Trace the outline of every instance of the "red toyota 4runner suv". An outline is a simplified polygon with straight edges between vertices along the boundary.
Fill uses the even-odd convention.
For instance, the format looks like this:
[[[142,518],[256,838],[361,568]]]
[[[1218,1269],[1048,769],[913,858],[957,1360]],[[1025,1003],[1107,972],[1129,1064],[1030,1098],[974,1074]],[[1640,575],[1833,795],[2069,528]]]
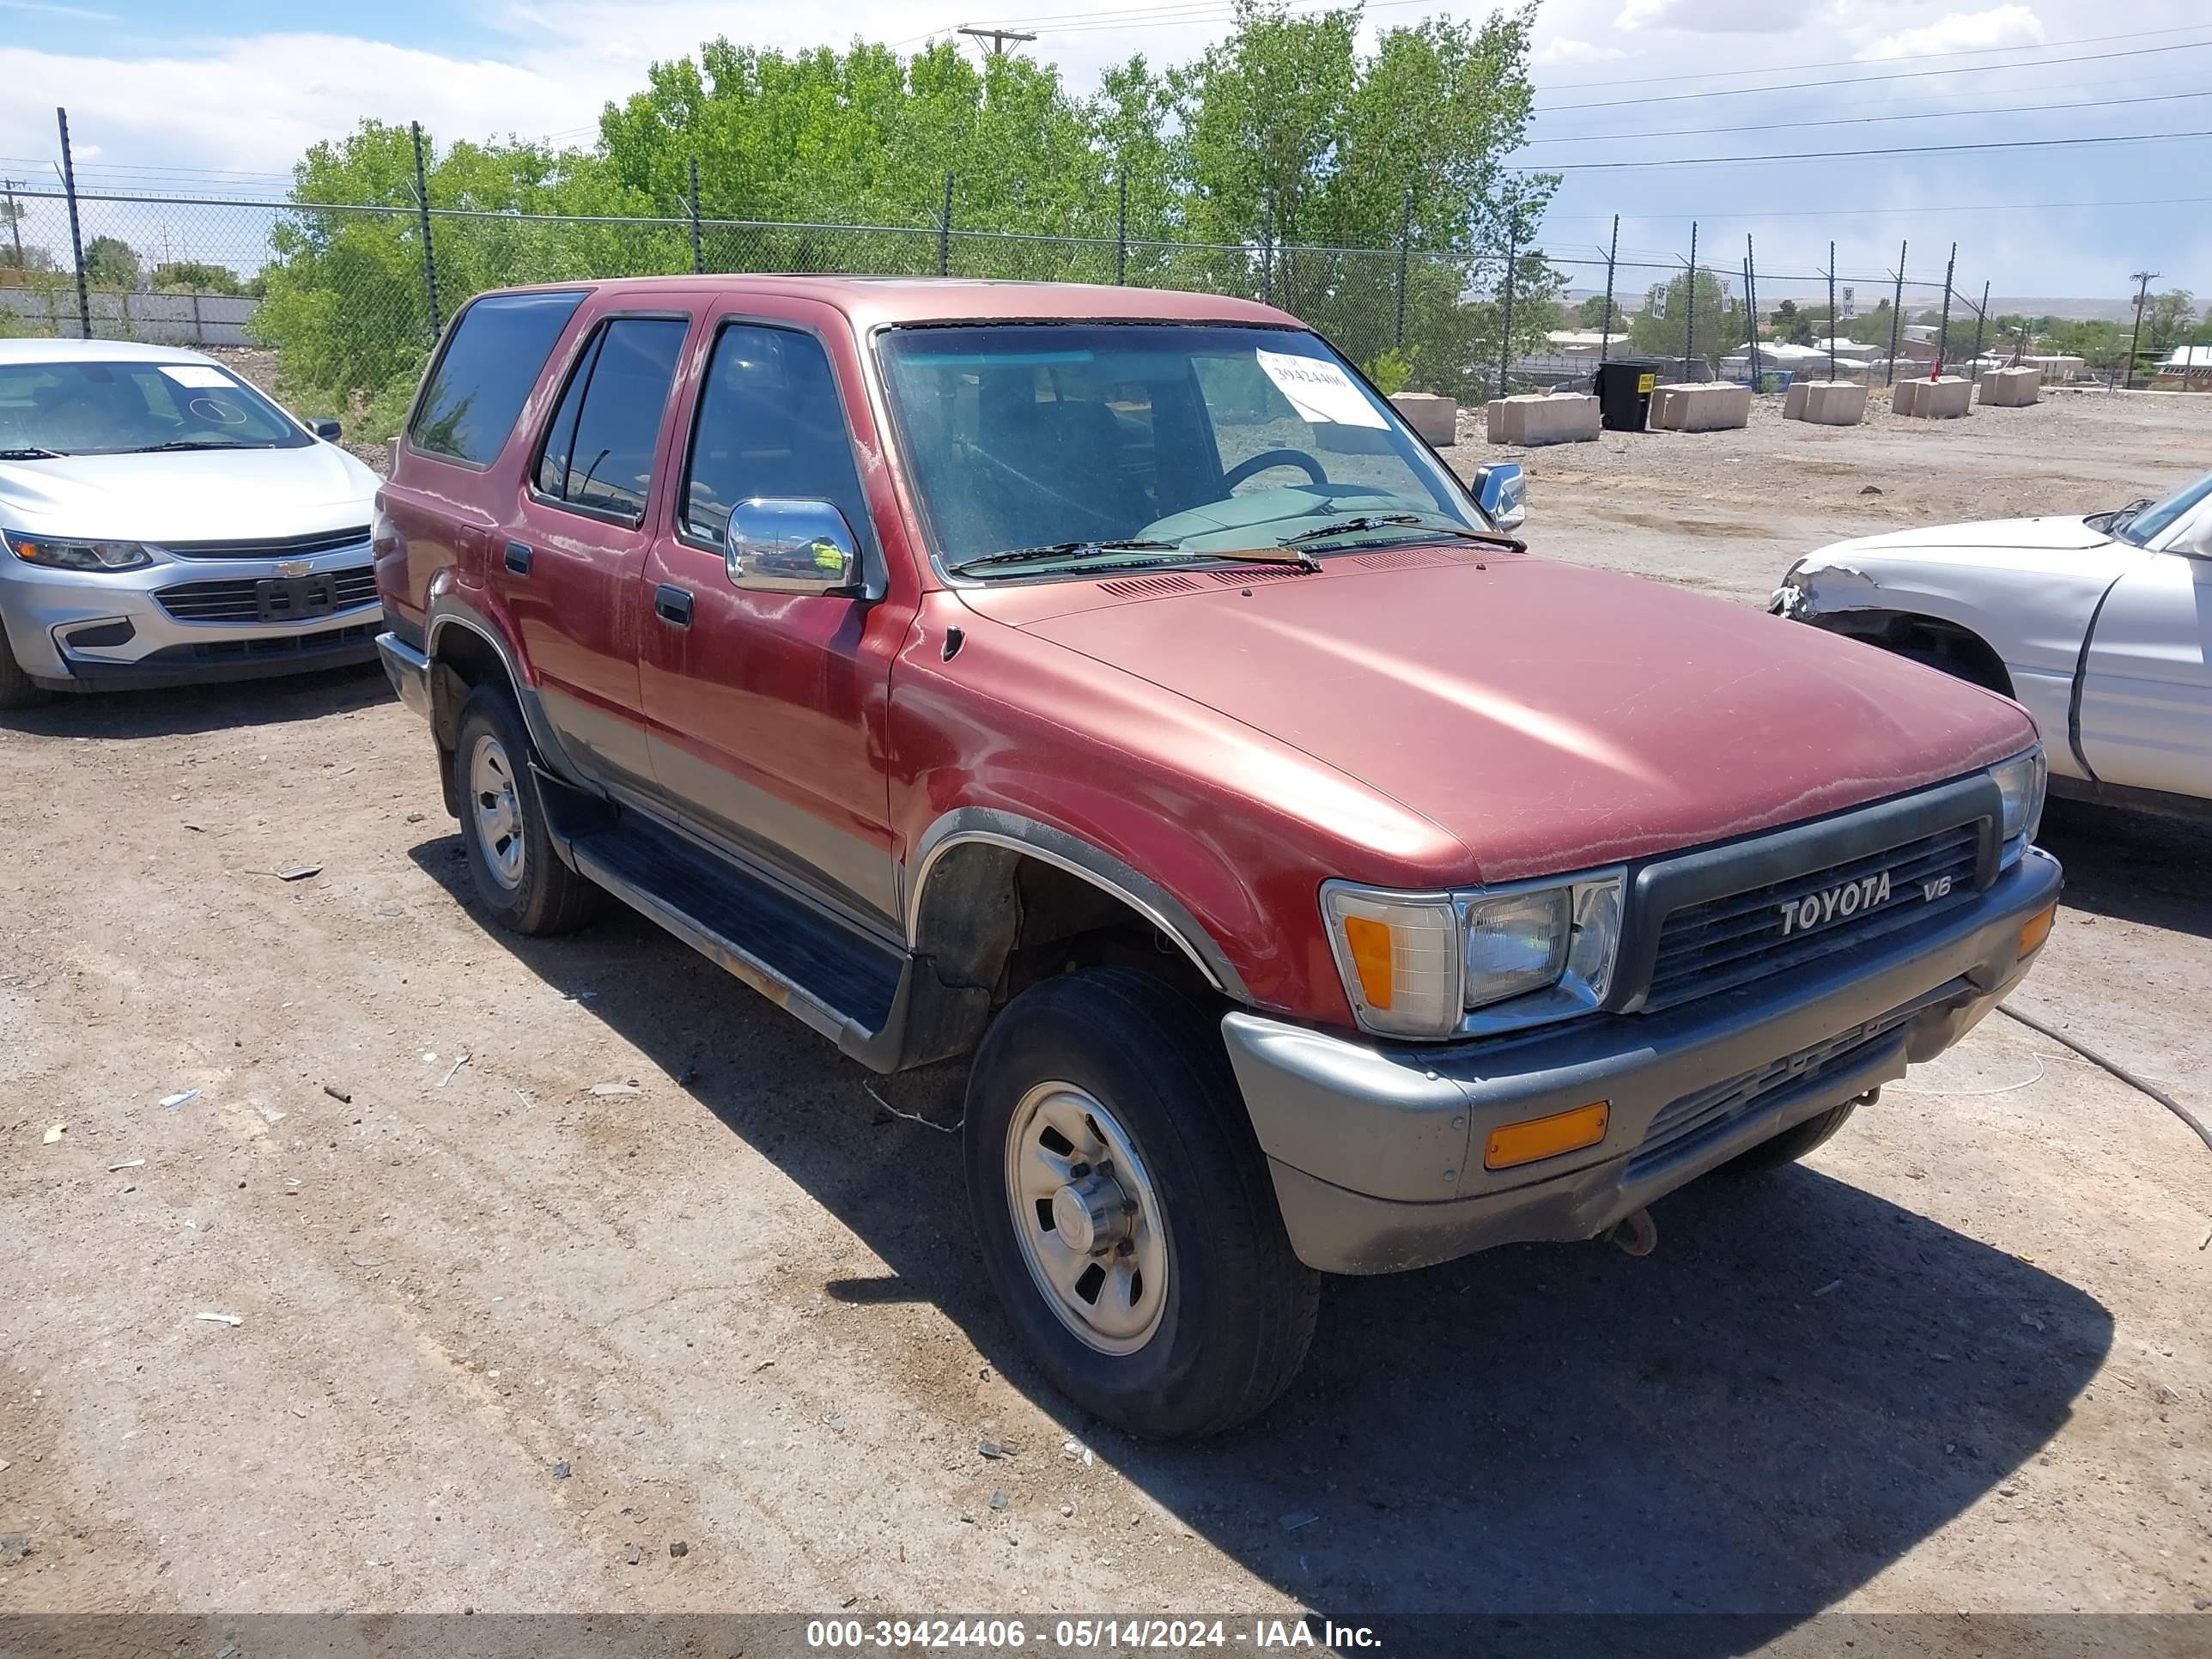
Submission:
[[[1650,1237],[1644,1205],[1710,1170],[1770,1165],[1815,1147],[1882,1085],[1958,1039],[2020,979],[2051,925],[2060,871],[2033,847],[2045,776],[2034,727],[2016,704],[1890,654],[1655,584],[1529,557],[1354,369],[1289,314],[1236,300],[1126,289],[718,276],[489,293],[453,320],[399,441],[373,533],[392,680],[430,725],[483,904],[508,929],[542,935],[574,927],[611,892],[881,1073],[969,1054],[963,1164],[983,1262],[1043,1373],[1080,1405],[1134,1431],[1201,1435],[1259,1413],[1295,1375],[1314,1328],[1320,1275],[1409,1269],[1512,1241]]]

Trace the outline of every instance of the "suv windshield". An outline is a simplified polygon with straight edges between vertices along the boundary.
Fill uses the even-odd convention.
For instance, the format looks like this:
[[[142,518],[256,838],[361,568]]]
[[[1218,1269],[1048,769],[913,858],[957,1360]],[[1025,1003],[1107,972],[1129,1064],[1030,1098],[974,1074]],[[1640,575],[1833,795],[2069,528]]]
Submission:
[[[174,449],[289,448],[315,441],[265,398],[222,368],[209,363],[63,361],[0,364],[0,452],[43,452],[55,455],[102,455]]]
[[[951,568],[1026,550],[1034,556],[998,559],[969,574],[1011,578],[1072,565],[1137,565],[1291,546],[1320,556],[1340,546],[1488,531],[1480,509],[1386,402],[1370,391],[1316,336],[1287,330],[1218,325],[1078,323],[908,327],[885,331],[881,349],[890,400],[939,555]]]
[[[2112,520],[2110,533],[2120,539],[2141,547],[2148,545],[2179,520],[2212,495],[2212,472],[2208,474],[2167,497]]]

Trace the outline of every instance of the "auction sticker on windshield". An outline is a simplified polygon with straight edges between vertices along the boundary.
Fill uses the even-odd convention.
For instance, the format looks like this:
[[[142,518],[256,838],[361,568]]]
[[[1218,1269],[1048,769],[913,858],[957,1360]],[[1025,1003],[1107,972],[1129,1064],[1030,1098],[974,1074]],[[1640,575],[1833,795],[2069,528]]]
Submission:
[[[1325,360],[1260,350],[1255,353],[1259,366],[1291,402],[1298,416],[1310,422],[1383,428],[1388,424],[1340,366]]]
[[[230,389],[233,384],[229,378],[218,369],[204,365],[160,365],[162,373],[175,382],[186,387]]]

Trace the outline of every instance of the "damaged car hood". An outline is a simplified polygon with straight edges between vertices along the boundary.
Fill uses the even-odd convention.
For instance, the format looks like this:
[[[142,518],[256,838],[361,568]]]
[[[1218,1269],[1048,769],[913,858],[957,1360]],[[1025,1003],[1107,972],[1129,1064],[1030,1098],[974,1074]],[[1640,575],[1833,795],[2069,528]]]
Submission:
[[[1962,523],[1905,530],[1855,538],[1822,550],[1823,555],[1839,555],[1847,550],[1871,555],[1940,552],[2035,555],[2072,550],[2088,550],[2106,544],[2112,539],[2079,516],[2050,515]]]
[[[242,540],[307,533],[368,522],[377,477],[355,457],[325,441],[293,447],[72,456],[0,464],[0,520],[14,528],[72,536],[151,542]]]
[[[1006,605],[1005,619],[1295,745],[1436,823],[1469,848],[1486,882],[1588,867],[1754,832],[1929,785],[2008,757],[2033,741],[2033,726],[2014,705],[1911,663],[1654,582],[1520,556],[1430,554],[1334,559],[1315,574],[1210,573],[1154,597],[1079,602],[1066,587]],[[964,596],[988,615],[1000,594]]]

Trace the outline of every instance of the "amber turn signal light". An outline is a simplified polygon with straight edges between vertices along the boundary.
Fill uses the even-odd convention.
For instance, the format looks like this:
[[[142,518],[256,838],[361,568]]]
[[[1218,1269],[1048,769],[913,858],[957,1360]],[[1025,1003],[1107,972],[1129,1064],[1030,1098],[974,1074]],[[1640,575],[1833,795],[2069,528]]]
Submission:
[[[2016,955],[2023,957],[2040,946],[2049,936],[2055,922],[2057,905],[2054,902],[2029,919],[2022,927],[2019,934]]]
[[[1484,1166],[1492,1170],[1511,1168],[1599,1144],[1606,1134],[1609,1119],[1609,1102],[1601,1101],[1544,1117],[1504,1125],[1491,1132],[1485,1146]]]

